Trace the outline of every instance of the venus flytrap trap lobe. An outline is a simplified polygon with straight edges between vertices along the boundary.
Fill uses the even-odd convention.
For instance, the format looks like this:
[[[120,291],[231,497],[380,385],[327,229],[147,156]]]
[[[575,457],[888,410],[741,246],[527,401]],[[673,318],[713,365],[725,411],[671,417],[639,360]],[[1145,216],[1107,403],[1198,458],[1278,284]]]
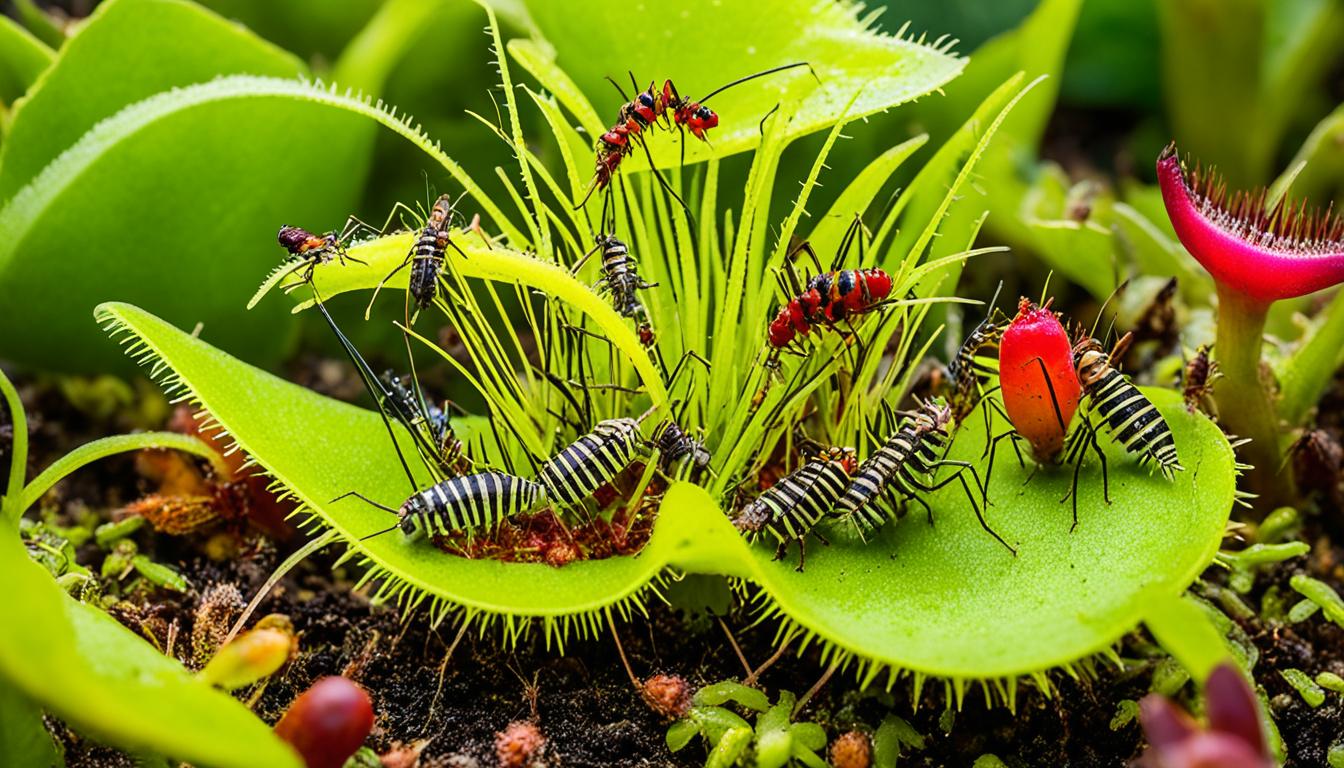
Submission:
[[[1223,181],[1211,170],[1197,167],[1192,173],[1180,159],[1173,142],[1157,159],[1158,178],[1167,212],[1182,244],[1212,274],[1218,289],[1219,307],[1215,356],[1227,380],[1215,395],[1221,417],[1230,431],[1251,441],[1246,450],[1255,469],[1251,477],[1253,491],[1268,495],[1266,503],[1287,502],[1293,498],[1291,476],[1281,471],[1281,432],[1274,397],[1260,370],[1260,354],[1267,312],[1273,301],[1300,296],[1344,282],[1344,217],[1308,208],[1305,200],[1295,204],[1284,195],[1272,202],[1268,191],[1229,193]]]

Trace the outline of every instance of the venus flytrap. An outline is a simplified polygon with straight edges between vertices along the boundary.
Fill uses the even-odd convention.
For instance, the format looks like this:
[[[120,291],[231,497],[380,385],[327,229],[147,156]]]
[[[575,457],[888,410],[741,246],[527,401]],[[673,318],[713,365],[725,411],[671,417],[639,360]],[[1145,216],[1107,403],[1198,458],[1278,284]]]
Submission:
[[[1273,392],[1261,371],[1261,346],[1269,306],[1278,300],[1306,295],[1344,282],[1344,220],[1282,198],[1272,204],[1267,192],[1230,194],[1215,173],[1197,168],[1191,174],[1177,155],[1174,143],[1165,150],[1157,161],[1158,178],[1167,211],[1181,243],[1214,277],[1219,299],[1216,356],[1227,381],[1216,393],[1220,413],[1230,431],[1251,441],[1246,450],[1256,470],[1252,476],[1255,489],[1272,497],[1268,501],[1288,501],[1292,499],[1291,478],[1278,470],[1281,463],[1281,432]]]
[[[896,302],[857,325],[855,349],[827,330],[808,359],[784,361],[785,381],[772,384],[754,413],[750,401],[766,381],[761,366],[769,293],[784,254],[768,212],[784,147],[824,110],[823,128],[838,124],[852,98],[816,102],[799,79],[801,102],[786,100],[758,134],[757,123],[773,103],[734,116],[759,145],[741,198],[719,188],[720,163],[712,161],[665,173],[696,215],[693,227],[678,204],[634,162],[612,187],[618,232],[659,287],[646,292],[657,346],[646,351],[629,324],[590,289],[597,265],[569,272],[593,231],[571,195],[586,186],[585,158],[556,104],[582,123],[597,112],[528,46],[514,46],[543,83],[556,83],[557,104],[530,98],[573,161],[561,161],[565,178],[517,138],[518,89],[503,93],[510,125],[492,127],[516,154],[517,168],[500,172],[507,194],[483,228],[506,236],[485,242],[472,230],[453,235],[468,255],[448,253],[437,306],[461,334],[473,363],[454,369],[490,403],[490,417],[518,427],[503,443],[522,474],[521,451],[545,456],[573,432],[549,411],[569,407],[563,390],[522,352],[520,331],[545,342],[569,326],[587,329],[573,343],[595,361],[588,382],[621,386],[590,391],[594,416],[634,416],[674,398],[688,401],[684,429],[702,429],[716,469],[705,487],[676,481],[641,513],[654,516],[649,541],[638,554],[577,561],[562,567],[461,558],[390,536],[362,539],[389,524],[384,511],[329,500],[353,489],[391,506],[406,498],[405,481],[378,415],[321,397],[248,366],[144,311],[125,304],[103,304],[96,317],[175,394],[206,410],[282,491],[300,501],[306,529],[347,547],[345,558],[364,568],[375,598],[426,609],[432,621],[492,623],[502,629],[505,643],[537,630],[553,645],[600,632],[610,613],[629,620],[668,572],[721,574],[753,584],[758,612],[822,647],[824,660],[873,681],[945,679],[949,700],[959,702],[975,683],[988,699],[1015,703],[1019,676],[1048,691],[1052,667],[1084,674],[1151,610],[1151,593],[1179,594],[1214,556],[1231,504],[1235,471],[1228,443],[1205,417],[1186,414],[1174,392],[1149,393],[1171,426],[1188,471],[1172,482],[1147,476],[1110,445],[1113,507],[1089,496],[1078,505],[1082,523],[1072,535],[1058,504],[1068,479],[1042,474],[1025,486],[1026,473],[1010,462],[995,473],[993,520],[1021,552],[1013,559],[982,531],[957,488],[928,495],[939,525],[888,524],[870,543],[843,540],[810,558],[805,574],[746,544],[728,522],[735,487],[809,409],[808,398],[827,407],[808,428],[829,439],[849,440],[883,401],[897,403],[936,332],[927,321],[931,303],[954,300],[949,283],[970,252],[979,218],[948,216],[997,127],[1024,89],[1018,77],[998,88],[876,225],[870,260],[897,276]],[[322,264],[313,281],[321,298],[372,288],[407,255],[408,236],[389,235],[350,247],[366,264]],[[859,214],[914,147],[906,144],[849,187],[854,193],[817,227],[828,238]],[[711,370],[667,393],[658,361],[674,364],[687,349],[712,359]],[[814,185],[828,182],[823,151],[785,217],[801,226]],[[950,457],[977,462],[987,436],[972,419],[953,442]],[[399,300],[400,275],[380,301]],[[912,92],[908,85],[889,94],[893,104]],[[512,290],[519,311],[503,309]],[[843,135],[836,127],[826,149]]]

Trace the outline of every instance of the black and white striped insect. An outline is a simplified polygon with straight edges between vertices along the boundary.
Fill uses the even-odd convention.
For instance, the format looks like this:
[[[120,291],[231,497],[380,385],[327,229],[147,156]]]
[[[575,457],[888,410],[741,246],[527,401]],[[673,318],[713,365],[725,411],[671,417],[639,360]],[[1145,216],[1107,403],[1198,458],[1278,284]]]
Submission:
[[[929,523],[933,522],[932,509],[918,494],[933,492],[955,481],[960,482],[982,528],[1015,555],[1016,550],[989,526],[965,476],[969,472],[984,498],[983,486],[973,465],[967,462],[943,458],[950,437],[948,426],[952,419],[951,407],[939,401],[926,401],[863,462],[835,506],[834,515],[847,520],[863,535],[878,528],[894,515],[902,500],[914,500],[925,508]],[[936,471],[944,467],[953,467],[953,472],[941,480],[935,480]]]
[[[413,301],[418,311],[426,309],[438,294],[438,279],[446,257],[446,249],[450,246],[465,258],[465,253],[452,241],[450,233],[456,214],[456,202],[449,194],[439,196],[432,206],[406,258],[379,283],[370,302],[370,308],[384,284],[400,271],[409,267],[408,297]]]
[[[998,370],[987,365],[979,355],[986,348],[996,348],[1003,335],[1008,320],[996,309],[997,298],[1002,287],[1002,282],[995,293],[986,316],[967,336],[947,365],[948,376],[952,386],[950,401],[953,421],[960,425],[982,400],[984,393],[982,386],[983,377],[996,374]]]
[[[575,507],[601,486],[611,481],[628,466],[644,446],[637,419],[617,418],[599,421],[592,431],[580,437],[542,465],[538,473],[538,480],[545,489],[550,500],[561,508]]]
[[[480,531],[492,529],[505,520],[538,508],[545,502],[545,490],[539,483],[501,472],[492,471],[448,478],[412,495],[396,510],[371,500],[354,491],[346,493],[333,501],[352,496],[400,517],[397,525],[373,535],[399,528],[409,541],[435,535],[447,536],[462,531]]]
[[[332,502],[352,496],[399,517],[398,524],[363,538],[368,538],[399,529],[409,538],[488,530],[515,516],[536,510],[546,502],[546,489],[540,483],[500,472],[489,471],[467,475],[444,477],[456,463],[447,460],[442,450],[443,442],[432,440],[434,420],[425,407],[423,395],[415,384],[407,387],[393,377],[394,387],[377,377],[359,352],[337,326],[320,299],[317,306],[354,364],[376,405],[412,489],[411,495],[397,508],[386,506],[355,491],[344,494]],[[403,454],[389,416],[408,430],[432,483],[422,490]]]
[[[424,430],[435,451],[435,461],[445,473],[454,473],[464,464],[470,463],[463,455],[464,446],[455,433],[448,411],[449,403],[439,406],[428,400],[413,376],[398,376],[393,370],[387,370],[380,376],[380,382],[389,394],[391,406],[419,430]]]
[[[642,321],[647,318],[647,312],[636,293],[641,290],[654,287],[656,283],[645,282],[638,273],[637,264],[625,243],[610,235],[599,233],[595,239],[595,246],[575,264],[573,271],[577,271],[594,252],[601,251],[601,277],[597,283],[598,292],[610,294],[614,309],[622,316]]]
[[[1118,340],[1109,355],[1100,341],[1087,334],[1080,334],[1073,348],[1074,367],[1084,395],[1089,401],[1089,410],[1096,413],[1114,440],[1120,443],[1128,453],[1138,456],[1140,465],[1154,464],[1169,481],[1176,471],[1183,471],[1170,427],[1152,402],[1110,362],[1122,356],[1133,335],[1128,333]],[[1096,429],[1085,413],[1082,427],[1073,434],[1066,452],[1066,460],[1075,463],[1072,488],[1073,527],[1077,526],[1077,487],[1082,460],[1086,447],[1091,447],[1100,460],[1103,474],[1103,492],[1106,502],[1110,504],[1108,472],[1105,455],[1098,443]]]
[[[780,480],[742,508],[733,519],[733,525],[753,542],[763,532],[769,532],[778,542],[774,560],[783,559],[791,542],[799,543],[799,562],[796,570],[803,571],[805,559],[805,537],[814,532],[816,525],[837,503],[856,468],[856,461],[851,451],[840,448],[828,448],[817,452],[800,468]]]
[[[689,476],[693,477],[707,468],[712,458],[703,441],[696,439],[680,428],[676,421],[670,419],[663,424],[654,437],[653,445],[659,452],[660,469],[669,475],[685,466]]]

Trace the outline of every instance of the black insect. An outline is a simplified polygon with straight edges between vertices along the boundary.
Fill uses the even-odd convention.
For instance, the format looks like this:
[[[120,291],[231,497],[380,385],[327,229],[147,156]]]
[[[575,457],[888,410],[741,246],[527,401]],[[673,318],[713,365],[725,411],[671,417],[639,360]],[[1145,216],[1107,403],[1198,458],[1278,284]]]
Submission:
[[[404,261],[389,273],[376,287],[370,307],[384,284],[404,268],[410,267],[408,295],[413,301],[418,311],[426,309],[437,295],[439,275],[444,263],[447,248],[452,247],[465,258],[465,253],[451,239],[450,232],[456,213],[456,201],[445,193],[434,202],[422,227]]]
[[[320,299],[317,306],[358,371],[363,382],[374,400],[412,489],[412,494],[397,508],[386,506],[352,490],[332,501],[354,497],[399,517],[397,524],[365,538],[400,529],[409,539],[431,534],[447,535],[462,531],[472,532],[492,528],[506,520],[537,509],[546,501],[546,489],[539,483],[504,473],[491,471],[459,476],[444,477],[444,473],[452,471],[455,461],[449,461],[443,450],[444,440],[434,440],[436,418],[425,409],[423,395],[414,384],[407,388],[393,376],[393,386],[377,377],[362,356],[334,322]],[[402,425],[409,433],[432,482],[429,487],[421,489],[401,449],[389,417]],[[446,428],[441,434],[452,434]]]
[[[584,255],[572,269],[576,273],[594,252],[601,251],[601,276],[597,284],[598,292],[610,294],[614,308],[621,316],[642,321],[647,318],[647,312],[637,296],[638,291],[656,286],[656,283],[647,283],[638,274],[636,261],[630,256],[628,245],[611,235],[600,233],[595,237],[595,246]]]
[[[558,506],[565,508],[576,506],[601,486],[610,482],[631,463],[643,445],[638,422],[630,418],[618,418],[599,421],[592,431],[580,437],[541,466],[537,479],[545,488],[549,499]]]
[[[393,370],[385,370],[379,380],[390,395],[393,406],[398,412],[408,415],[417,430],[424,430],[431,444],[435,447],[437,462],[444,473],[453,473],[462,469],[463,465],[470,465],[463,455],[463,444],[456,436],[448,411],[449,403],[439,406],[427,400],[413,376],[398,376]]]
[[[1110,434],[1127,452],[1138,456],[1141,465],[1153,462],[1167,479],[1173,479],[1175,471],[1183,471],[1170,427],[1155,406],[1133,383],[1111,364],[1111,360],[1121,358],[1132,337],[1128,332],[1115,345],[1108,355],[1102,343],[1088,334],[1080,334],[1073,348],[1074,365],[1083,394],[1090,402],[1090,409],[1098,414]],[[1074,432],[1066,452],[1066,460],[1076,463],[1070,495],[1073,501],[1073,528],[1077,526],[1077,485],[1085,447],[1091,447],[1100,460],[1103,473],[1103,492],[1106,502],[1110,503],[1108,473],[1105,455],[1098,443],[1096,429],[1085,413],[1082,428]]]
[[[933,492],[955,481],[960,482],[982,528],[1015,555],[1015,549],[989,526],[964,474],[970,473],[984,500],[984,488],[974,467],[968,462],[943,458],[950,436],[948,426],[952,420],[951,407],[939,401],[924,401],[909,417],[859,468],[835,506],[835,515],[851,522],[862,535],[877,529],[895,514],[903,500],[913,500],[924,507],[931,525],[933,521],[932,510],[919,494]],[[943,480],[933,480],[937,469],[950,466],[955,470]],[[895,421],[889,413],[888,422]]]
[[[1000,282],[985,318],[970,332],[948,364],[947,369],[952,391],[950,399],[953,421],[957,424],[962,423],[982,400],[984,392],[982,385],[983,377],[997,373],[978,357],[983,350],[997,346],[1003,335],[1008,319],[1002,316],[995,305],[1002,286]]]
[[[1193,413],[1197,410],[1211,412],[1210,399],[1214,384],[1222,376],[1217,362],[1211,359],[1209,345],[1201,345],[1185,367],[1183,374],[1183,397],[1188,412]]]
[[[778,542],[774,560],[783,559],[791,542],[799,543],[799,562],[796,570],[803,571],[805,559],[805,538],[838,501],[856,468],[856,461],[851,451],[840,448],[829,448],[817,452],[801,467],[777,482],[740,510],[731,522],[753,542],[763,532],[769,532]]]
[[[693,477],[707,468],[711,459],[711,455],[702,441],[695,438],[681,429],[675,421],[668,419],[658,431],[653,441],[653,445],[659,452],[660,469],[669,474],[682,467],[687,467],[689,474]]]

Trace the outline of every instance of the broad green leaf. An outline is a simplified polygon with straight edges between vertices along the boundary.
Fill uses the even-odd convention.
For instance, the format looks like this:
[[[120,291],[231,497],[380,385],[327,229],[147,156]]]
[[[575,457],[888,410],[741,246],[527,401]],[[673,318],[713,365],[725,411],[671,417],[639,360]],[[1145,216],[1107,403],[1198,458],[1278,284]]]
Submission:
[[[1232,189],[1247,189],[1265,182],[1277,138],[1261,131],[1263,124],[1261,55],[1267,3],[1263,0],[1165,0],[1157,5],[1162,38],[1161,53],[1164,101],[1173,136],[1183,150],[1216,163]],[[1231,126],[1256,126],[1256,130],[1234,130]]]
[[[0,202],[9,200],[42,169],[99,122],[128,105],[167,90],[234,73],[294,77],[304,73],[303,64],[289,54],[262,41],[245,30],[183,0],[112,0],[99,5],[77,34],[63,46],[60,58],[17,109],[0,154]],[[211,180],[198,194],[205,195],[226,168],[202,176]],[[145,218],[144,200],[137,200],[136,215]],[[107,196],[101,206],[116,205],[119,196]]]
[[[1339,292],[1321,312],[1322,318],[1292,353],[1280,360],[1276,367],[1280,385],[1279,414],[1291,427],[1300,425],[1310,410],[1317,405],[1331,384],[1340,366],[1344,348],[1344,292]]]
[[[759,122],[789,93],[803,98],[788,127],[788,139],[825,129],[843,118],[852,121],[928,94],[958,75],[965,61],[949,54],[942,38],[930,45],[875,31],[873,15],[861,16],[861,6],[849,2],[819,3],[808,0],[689,0],[674,4],[654,4],[640,12],[637,20],[598,0],[581,0],[563,3],[535,1],[526,4],[536,28],[554,52],[553,64],[532,56],[520,62],[545,83],[544,67],[560,66],[595,107],[605,126],[614,120],[622,99],[604,78],[611,76],[630,97],[630,71],[643,89],[653,80],[659,90],[670,77],[683,97],[697,100],[735,79],[778,66],[798,62],[811,62],[820,84],[801,67],[732,88],[705,102],[720,115],[720,125],[710,133],[709,145],[689,137],[684,150],[688,162],[748,150],[761,142]],[[657,130],[648,144],[661,168],[679,163],[680,146],[676,137]],[[646,164],[638,149],[632,158],[635,165]],[[845,111],[857,92],[858,99]]]
[[[1287,167],[1289,172],[1300,169],[1293,181],[1289,194],[1294,199],[1305,197],[1320,206],[1344,196],[1344,106],[1340,106],[1318,124],[1312,131]]]
[[[14,768],[64,768],[64,759],[43,723],[41,710],[23,694],[4,681],[0,680],[0,735],[0,753],[5,756],[7,766]]]
[[[1344,5],[1334,0],[1276,0],[1266,4],[1262,69],[1261,121],[1251,135],[1267,145],[1271,157],[1285,133],[1305,110],[1316,106],[1316,93],[1327,79],[1329,70],[1341,62],[1340,40],[1344,38]]]
[[[1035,173],[1034,164],[1040,142],[1058,96],[1063,66],[1082,0],[1043,0],[1021,26],[987,42],[973,54],[964,75],[948,87],[948,100],[927,102],[919,114],[928,115],[943,132],[949,131],[1014,73],[1022,72],[1028,81],[1045,76],[1006,117],[980,163],[978,187],[984,189],[990,214],[985,227],[997,237],[1016,245],[1031,245],[1034,240],[1027,224],[1021,220],[1021,210]]]
[[[309,59],[332,61],[342,52],[342,48],[359,33],[383,4],[385,0],[342,0],[338,3],[327,0],[286,0],[280,3],[269,0],[201,0],[201,4],[224,17],[246,26],[275,44]],[[437,0],[426,0],[425,5],[434,5]]]
[[[26,92],[55,58],[54,51],[6,16],[0,16],[0,110],[5,109]]]
[[[1148,473],[1107,439],[1112,505],[1103,502],[1095,460],[1081,475],[1078,529],[1070,534],[1070,507],[1058,501],[1070,487],[1070,468],[1044,468],[1025,484],[1030,468],[1020,468],[1005,448],[994,471],[989,520],[1020,552],[1015,558],[980,528],[957,484],[929,496],[937,525],[929,526],[917,515],[887,527],[866,545],[834,529],[831,547],[811,549],[805,573],[795,572],[793,561],[772,562],[772,546],[747,546],[706,491],[685,483],[674,484],[665,496],[651,539],[638,556],[575,563],[563,568],[461,559],[389,535],[362,542],[356,539],[388,526],[387,514],[357,502],[328,500],[355,489],[384,504],[398,505],[410,493],[377,415],[330,400],[247,366],[137,308],[113,303],[100,308],[99,317],[112,329],[126,332],[137,356],[167,363],[161,374],[211,412],[259,464],[292,491],[383,577],[393,580],[386,594],[511,617],[544,616],[548,636],[571,620],[637,596],[665,567],[746,578],[764,590],[768,609],[839,649],[877,663],[955,678],[1015,676],[1065,664],[1104,650],[1145,617],[1147,594],[1178,594],[1208,565],[1217,549],[1233,499],[1235,476],[1232,450],[1218,428],[1202,415],[1188,414],[1176,392],[1150,389],[1149,394],[1170,423],[1185,470],[1172,481]],[[985,438],[977,418],[964,424],[950,455],[978,463]]]
[[[0,356],[53,369],[90,371],[122,366],[79,318],[109,296],[138,300],[190,327],[203,322],[218,342],[250,360],[276,361],[288,346],[293,330],[279,331],[281,308],[241,316],[234,310],[256,279],[285,252],[273,242],[279,225],[292,222],[316,229],[339,226],[352,206],[374,130],[368,105],[293,81],[238,76],[156,95],[102,122],[54,161],[0,212],[0,323],[7,331],[0,340]]]
[[[1083,287],[1094,296],[1106,297],[1124,276],[1115,258],[1115,250],[1111,230],[1096,221],[1108,217],[1110,201],[1106,199],[1095,200],[1090,204],[1091,212],[1081,222],[1069,215],[1073,196],[1066,174],[1055,164],[1044,164],[1033,186],[1025,192],[1020,217],[1030,234],[1033,249],[1050,268]]]
[[[1154,593],[1150,596],[1145,622],[1159,644],[1181,663],[1196,681],[1203,682],[1214,667],[1221,662],[1229,660],[1231,655],[1225,639],[1212,624],[1202,608],[1190,598],[1169,594]]]
[[[103,612],[66,596],[43,568],[29,558],[15,535],[0,536],[0,578],[12,592],[6,602],[6,620],[0,624],[0,677],[77,730],[124,749],[169,755],[192,763],[220,768],[266,765],[281,768],[300,765],[294,753],[240,702],[199,682],[175,660],[169,659]]]

